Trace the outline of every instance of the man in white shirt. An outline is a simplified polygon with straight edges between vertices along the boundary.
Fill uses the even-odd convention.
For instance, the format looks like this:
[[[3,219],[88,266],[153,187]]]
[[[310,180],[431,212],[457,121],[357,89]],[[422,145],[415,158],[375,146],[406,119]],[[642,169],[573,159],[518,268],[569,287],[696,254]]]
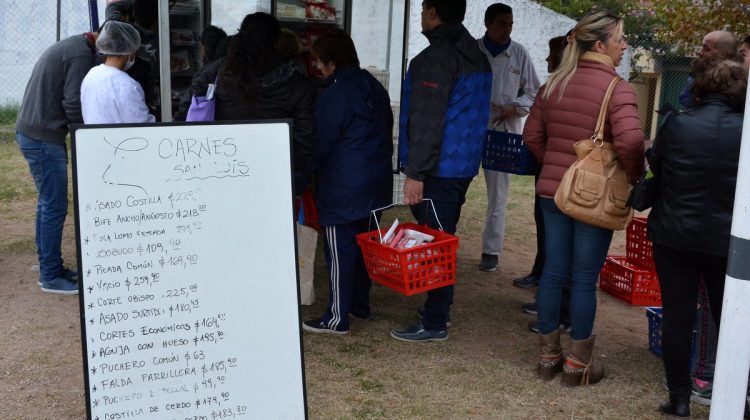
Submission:
[[[497,2],[488,7],[485,14],[486,35],[478,40],[480,49],[487,55],[493,70],[492,105],[488,128],[519,134],[523,131],[523,118],[528,114],[540,84],[529,54],[523,46],[510,38],[513,25],[512,7]],[[482,239],[482,254],[479,269],[483,271],[495,271],[503,249],[505,222],[505,213],[510,177],[508,173],[484,169],[488,198],[488,209]]]

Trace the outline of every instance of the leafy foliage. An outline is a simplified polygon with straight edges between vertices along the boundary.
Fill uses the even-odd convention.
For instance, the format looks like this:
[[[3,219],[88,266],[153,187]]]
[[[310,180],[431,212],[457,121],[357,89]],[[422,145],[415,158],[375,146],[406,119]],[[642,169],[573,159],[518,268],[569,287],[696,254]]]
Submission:
[[[750,31],[750,2],[739,0],[669,0],[669,1],[656,1],[653,8],[662,25],[657,32],[658,39],[665,43],[673,45],[675,50],[689,53],[695,51],[700,45],[705,34],[717,30],[728,30],[740,38],[744,38]]]
[[[746,0],[656,0],[652,1],[634,0],[536,0],[539,4],[577,20],[592,11],[605,10],[624,17],[626,33],[630,44],[635,47],[645,47],[658,56],[691,54],[698,49],[705,34],[717,30],[728,30],[743,39],[750,31],[750,3]]]

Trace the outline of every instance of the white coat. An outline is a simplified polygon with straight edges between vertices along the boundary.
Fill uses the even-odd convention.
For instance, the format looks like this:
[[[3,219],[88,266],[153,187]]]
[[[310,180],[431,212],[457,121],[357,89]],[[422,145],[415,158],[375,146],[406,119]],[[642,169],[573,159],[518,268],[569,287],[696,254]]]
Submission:
[[[516,107],[518,115],[508,118],[498,129],[518,134],[522,133],[524,117],[528,114],[533,103],[540,84],[531,59],[530,55],[522,45],[512,40],[510,46],[502,53],[494,57],[489,52],[484,45],[483,38],[478,38],[479,47],[487,56],[492,68],[493,76],[493,83],[491,99],[493,105],[499,106],[510,105]],[[492,130],[492,121],[499,111],[493,108],[488,126]]]
[[[83,80],[81,87],[81,102],[84,124],[150,123],[155,121],[155,117],[150,114],[146,105],[144,93],[140,85],[126,73],[112,66],[101,64],[91,69]]]

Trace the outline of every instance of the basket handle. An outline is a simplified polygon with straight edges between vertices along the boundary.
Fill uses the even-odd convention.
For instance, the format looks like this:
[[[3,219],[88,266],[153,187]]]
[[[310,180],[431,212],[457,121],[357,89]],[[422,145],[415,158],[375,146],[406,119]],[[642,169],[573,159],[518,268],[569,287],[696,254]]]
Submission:
[[[503,130],[501,131],[508,133],[506,120],[503,120],[502,122],[503,126]],[[499,122],[495,122],[493,125],[492,131],[498,131],[497,129],[500,124]]]
[[[371,219],[375,219],[376,226],[379,234],[380,242],[383,243],[383,236],[381,228],[378,220],[377,213],[378,212],[392,208],[396,206],[407,205],[402,202],[400,203],[393,203],[388,205],[371,211]],[[423,198],[422,202],[427,201],[430,203],[435,219],[438,224],[440,231],[444,230],[440,221],[438,217],[434,203],[432,199],[428,198]]]

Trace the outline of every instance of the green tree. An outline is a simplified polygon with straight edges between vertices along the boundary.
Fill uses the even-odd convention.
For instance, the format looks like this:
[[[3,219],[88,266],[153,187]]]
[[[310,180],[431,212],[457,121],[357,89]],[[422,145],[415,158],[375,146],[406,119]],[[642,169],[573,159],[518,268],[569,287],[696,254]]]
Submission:
[[[536,0],[539,4],[577,20],[592,11],[607,10],[624,18],[626,33],[632,46],[636,47],[640,46],[650,50],[658,56],[693,54],[700,46],[704,35],[714,30],[728,30],[741,39],[750,34],[750,0],[658,0],[648,1],[626,0],[621,1],[611,0]]]
[[[661,24],[655,32],[656,39],[673,47],[673,51],[680,53],[693,53],[699,47],[705,34],[717,30],[726,30],[735,34],[738,38],[742,39],[750,33],[750,3],[746,0],[663,0],[654,2],[653,10]]]

